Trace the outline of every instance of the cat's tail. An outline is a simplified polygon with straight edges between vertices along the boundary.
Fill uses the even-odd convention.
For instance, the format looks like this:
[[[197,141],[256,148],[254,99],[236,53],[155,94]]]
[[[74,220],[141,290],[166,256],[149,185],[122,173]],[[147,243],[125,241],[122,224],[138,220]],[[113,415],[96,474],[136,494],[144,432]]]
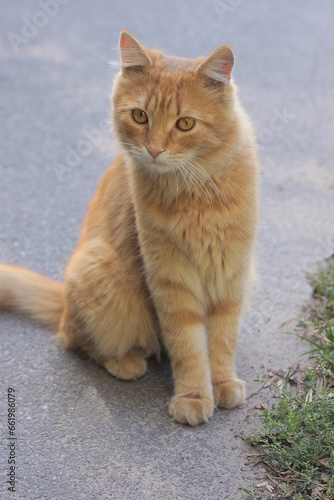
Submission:
[[[64,299],[63,284],[54,281],[46,277],[23,268],[4,264],[0,264],[0,309],[11,310],[17,311],[25,314],[40,323],[50,326],[56,326],[60,321],[64,306]]]

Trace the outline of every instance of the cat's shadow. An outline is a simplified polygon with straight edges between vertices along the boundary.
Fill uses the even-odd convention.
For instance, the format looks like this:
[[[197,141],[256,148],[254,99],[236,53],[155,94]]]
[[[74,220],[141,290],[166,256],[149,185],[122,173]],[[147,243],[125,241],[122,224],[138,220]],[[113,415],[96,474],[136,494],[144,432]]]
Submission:
[[[163,352],[159,361],[154,357],[149,358],[147,373],[142,377],[138,379],[129,381],[120,380],[112,376],[102,367],[98,365],[82,351],[63,351],[63,355],[67,358],[66,363],[69,363],[83,381],[83,383],[77,393],[78,400],[87,398],[87,392],[91,392],[92,397],[98,399],[116,415],[123,418],[127,414],[129,418],[135,412],[136,419],[147,416],[148,412],[158,414],[164,419],[168,417],[166,410],[168,403],[173,392],[173,380],[171,366],[166,352]]]

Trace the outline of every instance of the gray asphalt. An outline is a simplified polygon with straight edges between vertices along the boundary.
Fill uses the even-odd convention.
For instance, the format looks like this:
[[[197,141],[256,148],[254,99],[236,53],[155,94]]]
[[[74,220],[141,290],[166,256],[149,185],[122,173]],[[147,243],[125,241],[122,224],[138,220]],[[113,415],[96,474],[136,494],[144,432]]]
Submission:
[[[239,376],[247,381],[248,395],[259,387],[253,381],[265,368],[275,370],[291,365],[305,348],[296,338],[282,334],[281,323],[297,316],[311,292],[305,274],[316,269],[316,262],[334,252],[334,143],[333,138],[334,94],[334,4],[330,0],[269,2],[174,0],[168,2],[134,1],[50,0],[48,13],[40,7],[48,1],[0,2],[0,261],[19,264],[60,280],[67,261],[76,244],[86,207],[99,179],[119,150],[107,126],[112,76],[117,65],[117,43],[121,27],[130,30],[147,46],[162,48],[166,53],[191,57],[208,53],[227,41],[234,48],[236,63],[234,74],[242,100],[257,129],[262,168],[261,223],[258,247],[258,281],[252,304],[241,328],[237,360]],[[168,364],[151,364],[148,376],[131,384],[115,380],[87,359],[61,350],[46,330],[6,313],[0,318],[1,331],[0,373],[1,389],[0,406],[1,452],[0,498],[37,499],[242,499],[238,486],[252,487],[262,479],[262,472],[245,464],[250,449],[244,440],[233,435],[245,413],[265,396],[260,393],[247,402],[244,408],[228,412],[218,410],[208,424],[193,429],[172,423],[165,407],[173,388]],[[7,439],[7,388],[16,390],[16,493],[7,492],[6,475],[9,471]],[[246,435],[261,420],[256,416],[242,426],[241,435]]]

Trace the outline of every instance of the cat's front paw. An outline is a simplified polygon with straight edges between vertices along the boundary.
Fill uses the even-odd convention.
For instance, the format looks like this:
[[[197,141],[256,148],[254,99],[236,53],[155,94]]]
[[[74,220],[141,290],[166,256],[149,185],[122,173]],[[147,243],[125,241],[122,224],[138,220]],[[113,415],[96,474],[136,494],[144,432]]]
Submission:
[[[222,383],[214,384],[213,385],[214,401],[216,406],[228,409],[230,409],[240,405],[244,403],[245,397],[245,386],[243,381],[238,379],[229,380]]]
[[[213,401],[207,397],[188,397],[180,395],[175,395],[171,400],[169,407],[169,414],[179,423],[192,425],[190,426],[195,426],[201,423],[208,422],[209,418],[213,415],[214,407]]]

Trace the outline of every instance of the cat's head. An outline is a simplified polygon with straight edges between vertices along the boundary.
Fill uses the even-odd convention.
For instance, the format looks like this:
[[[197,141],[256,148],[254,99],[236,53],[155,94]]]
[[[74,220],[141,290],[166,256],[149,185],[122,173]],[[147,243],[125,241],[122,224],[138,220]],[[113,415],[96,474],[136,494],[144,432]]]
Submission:
[[[207,159],[224,147],[224,137],[231,124],[233,118],[234,96],[233,86],[230,81],[234,59],[231,49],[226,45],[219,48],[208,57],[200,57],[194,60],[167,56],[160,51],[147,49],[127,31],[122,31],[120,39],[121,71],[116,79],[113,95],[114,124],[117,135],[122,146],[129,156],[133,158],[137,164],[154,172],[162,173],[185,167],[189,164]]]

